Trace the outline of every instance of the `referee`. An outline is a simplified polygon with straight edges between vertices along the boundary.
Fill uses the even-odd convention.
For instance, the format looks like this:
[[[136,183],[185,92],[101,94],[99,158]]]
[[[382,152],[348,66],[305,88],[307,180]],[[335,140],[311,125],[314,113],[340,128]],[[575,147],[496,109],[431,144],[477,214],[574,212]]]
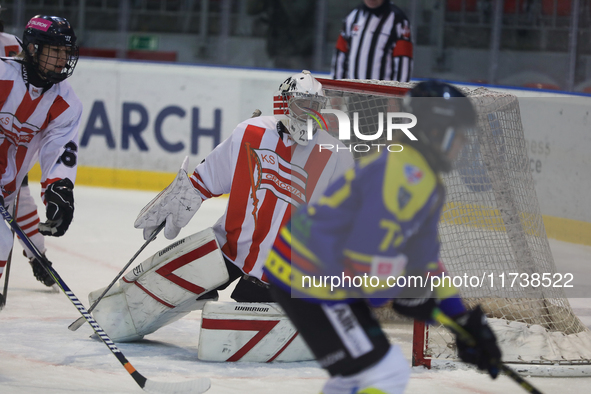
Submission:
[[[336,79],[367,79],[390,80],[405,82],[410,81],[412,69],[413,48],[409,21],[402,10],[389,1],[383,0],[364,0],[363,4],[352,10],[343,21],[343,27],[337,41],[332,61],[331,78]]]

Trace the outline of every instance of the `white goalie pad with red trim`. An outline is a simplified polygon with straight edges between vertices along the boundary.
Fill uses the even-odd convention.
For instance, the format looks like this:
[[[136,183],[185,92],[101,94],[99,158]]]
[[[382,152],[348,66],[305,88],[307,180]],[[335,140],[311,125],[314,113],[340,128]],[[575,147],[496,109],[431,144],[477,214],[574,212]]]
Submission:
[[[137,266],[114,285],[94,309],[93,316],[113,341],[122,342],[138,340],[162,327],[179,319],[194,310],[202,309],[207,300],[196,299],[230,279],[212,228],[205,230],[182,239],[161,250]],[[104,288],[89,293],[89,301],[91,305],[103,292]]]
[[[279,361],[286,362],[315,360],[313,355],[298,332],[277,303],[243,303],[210,301],[206,303],[202,313],[202,324],[200,332],[198,350],[198,358],[205,361],[250,362],[266,362]]]

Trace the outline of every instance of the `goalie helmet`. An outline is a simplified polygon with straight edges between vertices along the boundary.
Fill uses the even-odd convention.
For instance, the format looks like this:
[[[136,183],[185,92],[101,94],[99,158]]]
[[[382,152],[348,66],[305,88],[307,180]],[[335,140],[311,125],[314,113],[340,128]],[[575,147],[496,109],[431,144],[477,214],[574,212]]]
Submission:
[[[288,78],[280,85],[279,90],[274,97],[274,114],[276,118],[282,122],[296,143],[304,146],[308,144],[308,118],[316,112],[317,113],[325,107],[326,101],[321,84],[311,75],[310,71],[304,70],[303,71]],[[315,122],[311,122],[313,134],[317,128]]]
[[[26,25],[23,35],[23,44],[25,56],[25,61],[31,65],[40,77],[52,83],[59,83],[72,75],[78,60],[79,54],[79,50],[76,44],[76,36],[69,22],[64,18],[55,16],[37,15],[32,18]],[[43,48],[47,46],[57,47],[65,50],[55,51],[48,50],[44,55]],[[33,49],[29,48],[31,43],[34,47]],[[47,69],[53,67],[53,70]]]
[[[465,140],[465,130],[475,126],[476,114],[471,101],[461,91],[449,84],[434,80],[429,80],[418,84],[407,93],[403,100],[403,105],[406,111],[414,114],[417,118],[417,125],[411,130],[417,138],[417,148],[425,155],[427,159],[436,170],[448,173],[452,167],[452,163],[463,147]]]

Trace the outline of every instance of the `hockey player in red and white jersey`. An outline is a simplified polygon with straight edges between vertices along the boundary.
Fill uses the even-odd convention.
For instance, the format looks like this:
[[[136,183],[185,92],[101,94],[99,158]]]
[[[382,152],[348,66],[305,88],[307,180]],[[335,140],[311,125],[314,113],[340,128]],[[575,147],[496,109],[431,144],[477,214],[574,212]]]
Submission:
[[[78,59],[78,50],[75,33],[66,19],[54,16],[37,15],[28,22],[23,35],[23,51],[15,58],[0,58],[0,203],[12,208],[27,173],[38,160],[41,167],[41,195],[46,207],[47,221],[38,225],[39,232],[44,235],[61,236],[66,232],[72,220],[74,211],[73,190],[77,170],[78,131],[82,110],[81,102],[65,79],[72,75]],[[0,225],[0,277],[12,248],[13,238],[8,226]],[[44,269],[33,261],[33,269],[36,277],[43,282]],[[24,231],[35,232],[34,228]]]
[[[38,230],[38,225],[40,221],[36,202],[30,192],[28,184],[28,176],[25,176],[19,192],[18,205],[16,212],[17,223],[25,232],[39,251],[46,252],[44,237]],[[4,25],[0,19],[0,57],[13,57],[17,55],[21,52],[21,48],[20,43],[16,36],[4,32]],[[24,245],[23,241],[19,237],[19,240],[24,250],[24,254],[29,260],[36,278],[46,286],[51,287],[55,282],[51,276],[46,272],[36,260],[31,252]]]
[[[228,138],[213,150],[202,163],[197,166],[190,178],[195,189],[189,192],[196,193],[203,200],[229,193],[229,200],[225,213],[214,226],[215,233],[228,267],[230,279],[221,289],[241,277],[231,297],[237,301],[254,302],[271,301],[262,270],[267,252],[271,248],[280,227],[289,219],[292,209],[317,200],[329,184],[353,165],[353,157],[343,144],[324,130],[317,130],[309,141],[307,133],[308,115],[324,107],[326,102],[321,85],[307,70],[284,80],[274,101],[274,116],[262,116],[249,119],[239,124]],[[146,239],[161,221],[150,226],[145,225],[148,217],[168,218],[164,235],[169,239],[176,237],[182,226],[175,225],[168,206],[159,212],[145,212],[136,223],[136,227],[143,228]],[[320,149],[320,144],[340,145],[341,151]],[[188,222],[194,211],[179,211],[186,216],[182,222]]]
[[[203,201],[213,197],[229,194],[226,211],[213,227],[224,260],[219,266],[228,273],[223,283],[211,283],[204,277],[190,286],[175,278],[175,283],[197,295],[197,301],[217,299],[217,290],[222,290],[240,278],[230,297],[239,302],[272,302],[262,269],[267,255],[280,228],[300,205],[316,201],[330,183],[337,179],[353,166],[353,156],[343,144],[323,130],[311,125],[312,136],[308,136],[308,117],[325,106],[326,101],[321,84],[306,70],[288,78],[283,82],[274,98],[274,116],[261,116],[248,119],[238,125],[229,137],[214,149],[188,178],[186,170],[181,169],[176,180],[141,211],[134,226],[143,229],[145,239],[163,222],[167,222],[164,232],[166,238],[173,239],[191,219]],[[169,269],[158,266],[151,281],[148,271],[139,278],[131,278],[137,284],[121,299],[125,308],[104,301],[92,314],[114,341],[138,339],[160,327],[158,321],[169,320],[159,315],[175,314],[179,304],[171,301],[170,294],[159,293],[160,286],[149,287],[151,283],[158,283]],[[195,259],[176,255],[178,264],[171,268],[171,274],[178,275],[186,281],[178,267]],[[166,310],[148,310],[147,303],[139,296],[159,300]],[[181,240],[165,249],[163,253],[173,248],[182,249]],[[338,146],[339,150],[320,149],[320,144]],[[146,294],[137,295],[138,287],[146,289]],[[120,289],[128,287],[122,281]],[[143,266],[138,272],[147,271]]]

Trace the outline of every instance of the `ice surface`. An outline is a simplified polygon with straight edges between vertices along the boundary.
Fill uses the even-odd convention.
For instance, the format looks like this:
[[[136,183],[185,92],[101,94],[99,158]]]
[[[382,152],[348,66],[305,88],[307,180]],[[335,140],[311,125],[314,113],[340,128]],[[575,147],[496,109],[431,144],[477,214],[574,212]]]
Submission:
[[[90,337],[93,330],[86,324],[74,332],[67,330],[68,325],[81,316],[64,294],[53,292],[36,281],[18,245],[15,250],[6,307],[0,314],[0,394],[121,393],[138,393],[142,391],[104,344]],[[319,393],[327,375],[315,362],[258,364],[248,363],[210,363],[197,360],[197,347],[201,313],[193,312],[186,317],[148,336],[141,342],[118,345],[132,365],[147,378],[162,382],[190,380],[205,377],[211,378],[212,386],[208,392],[213,394],[276,393],[288,394]],[[47,239],[48,257],[64,280],[86,306],[88,293],[108,284],[144,242],[140,230],[133,229],[133,223],[141,208],[154,197],[156,193],[75,186],[76,208],[74,221],[65,237]],[[464,368],[453,371],[430,371],[414,367],[407,393],[463,394],[474,393],[518,393],[525,392],[506,376],[493,381],[486,375]],[[575,285],[588,286],[591,269],[591,248],[551,240],[552,251],[560,272],[575,272]],[[545,393],[591,393],[591,378],[531,378],[531,382]],[[180,233],[181,238],[213,224],[222,213],[226,200],[219,199],[205,202],[190,224]],[[393,325],[386,330],[393,342],[399,343],[410,361],[411,333],[409,325]],[[589,299],[569,299],[575,312],[587,326],[591,326],[591,304]],[[137,258],[137,263],[172,242],[160,236]],[[39,188],[32,182],[32,194],[39,197]],[[220,299],[230,300],[225,292]]]

